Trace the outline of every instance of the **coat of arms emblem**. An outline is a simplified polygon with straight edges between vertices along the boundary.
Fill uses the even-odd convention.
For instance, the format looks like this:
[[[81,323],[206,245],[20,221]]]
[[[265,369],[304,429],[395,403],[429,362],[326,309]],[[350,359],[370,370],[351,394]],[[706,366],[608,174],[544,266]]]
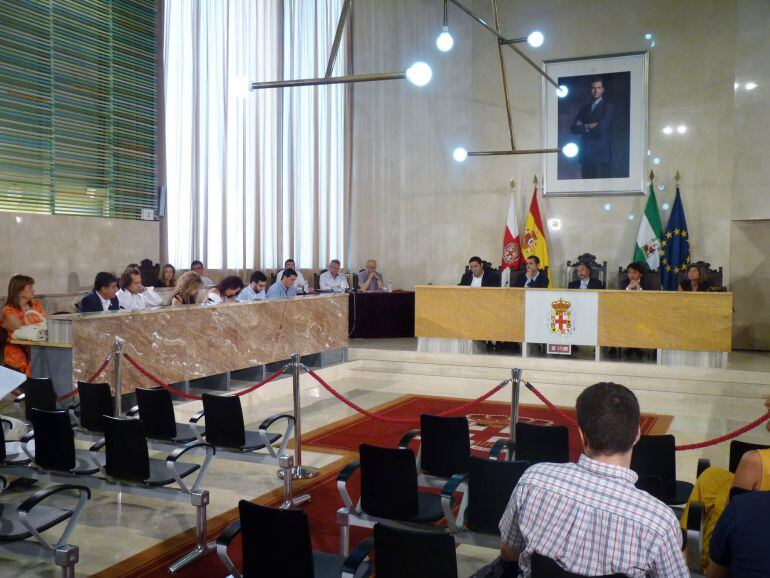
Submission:
[[[575,330],[573,321],[572,306],[571,302],[561,298],[551,303],[551,310],[549,318],[549,329],[551,334],[556,335],[568,335],[573,334]]]
[[[523,246],[527,252],[534,252],[537,246],[538,240],[537,233],[533,230],[528,229],[525,232],[523,239]]]
[[[505,245],[503,255],[503,259],[506,264],[511,265],[515,264],[519,259],[520,253],[519,248],[517,243],[512,242]]]

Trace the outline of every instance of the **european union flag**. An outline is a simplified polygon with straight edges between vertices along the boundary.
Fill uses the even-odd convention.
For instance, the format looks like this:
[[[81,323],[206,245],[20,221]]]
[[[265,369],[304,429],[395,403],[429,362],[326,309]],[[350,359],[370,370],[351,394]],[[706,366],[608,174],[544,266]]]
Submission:
[[[683,207],[680,194],[679,187],[677,187],[675,200],[666,230],[661,241],[660,261],[662,290],[677,290],[679,273],[686,270],[691,261],[689,247],[689,236]]]

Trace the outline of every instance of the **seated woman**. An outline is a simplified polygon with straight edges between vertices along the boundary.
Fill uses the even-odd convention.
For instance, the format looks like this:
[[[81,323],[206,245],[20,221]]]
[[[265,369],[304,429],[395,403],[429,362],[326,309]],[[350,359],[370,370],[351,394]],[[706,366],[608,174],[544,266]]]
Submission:
[[[629,264],[627,268],[627,279],[622,280],[620,286],[621,290],[643,290],[644,286],[643,278],[646,267],[641,263],[634,262]]]
[[[689,507],[689,503],[696,501],[704,503],[705,508],[705,517],[702,531],[703,537],[702,548],[701,569],[705,572],[708,565],[709,555],[709,545],[713,531],[719,519],[727,506],[731,488],[738,488],[753,491],[770,491],[770,449],[748,451],[743,455],[734,475],[726,469],[715,467],[709,467],[698,478],[694,488],[688,500],[688,505],[681,519],[682,528],[686,528]],[[770,396],[765,402],[765,406],[770,412]],[[767,422],[767,427],[770,432],[770,422]]]
[[[711,282],[706,277],[706,272],[704,267],[699,264],[691,264],[687,270],[687,279],[679,283],[678,288],[679,291],[690,291],[701,292],[711,290]]]
[[[200,276],[195,271],[188,271],[181,276],[176,287],[177,291],[172,298],[170,303],[172,306],[193,304],[197,303],[200,290],[203,286],[203,282]]]
[[[170,264],[168,263],[163,266],[161,273],[161,277],[158,284],[159,286],[170,287],[174,287],[177,285],[176,274],[176,269]]]
[[[47,315],[35,297],[34,286],[34,279],[25,275],[15,275],[10,278],[6,303],[2,311],[2,317],[0,324],[7,333],[9,339],[15,330],[25,325],[38,323],[46,319]],[[30,376],[31,368],[29,346],[18,345],[7,343],[3,351],[3,360],[6,366]]]
[[[227,276],[209,290],[203,303],[205,305],[234,302],[238,294],[244,286],[243,282],[239,276]]]

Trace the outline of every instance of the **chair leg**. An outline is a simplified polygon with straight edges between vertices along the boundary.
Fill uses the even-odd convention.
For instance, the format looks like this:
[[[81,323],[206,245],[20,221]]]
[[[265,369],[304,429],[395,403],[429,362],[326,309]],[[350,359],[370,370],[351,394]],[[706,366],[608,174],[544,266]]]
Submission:
[[[209,500],[209,492],[206,490],[195,490],[190,493],[192,505],[196,508],[196,544],[195,548],[173,563],[168,568],[169,574],[174,574],[184,567],[216,550],[216,541],[207,542],[207,516],[206,511]]]
[[[75,566],[79,559],[79,548],[76,546],[66,544],[57,547],[54,549],[53,554],[54,564],[61,567],[61,578],[75,578]]]
[[[345,508],[340,508],[337,512],[337,520],[340,530],[339,540],[340,550],[340,555],[347,557],[349,554],[349,541],[350,535],[349,514]]]

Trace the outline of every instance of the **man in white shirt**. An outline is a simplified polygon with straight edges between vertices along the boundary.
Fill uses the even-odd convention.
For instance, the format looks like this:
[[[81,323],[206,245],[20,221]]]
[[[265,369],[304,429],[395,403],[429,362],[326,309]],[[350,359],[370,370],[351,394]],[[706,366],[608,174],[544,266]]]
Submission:
[[[287,259],[284,264],[284,268],[276,274],[276,282],[281,281],[285,270],[290,269],[296,273],[297,277],[293,286],[297,293],[308,293],[312,292],[308,284],[301,273],[296,267],[296,262],[292,259]]]
[[[321,291],[343,292],[349,287],[347,280],[343,274],[342,276],[339,272],[341,264],[339,260],[335,259],[332,259],[329,264],[328,270],[321,274],[319,281],[319,286]]]
[[[204,267],[203,263],[199,260],[194,260],[191,264],[190,269],[199,275],[203,283],[204,287],[210,287],[216,284],[211,280],[211,279],[203,275]]]
[[[251,276],[249,285],[248,285],[242,289],[236,298],[236,301],[241,302],[250,302],[258,300],[264,300],[266,297],[265,289],[267,284],[267,278],[265,274],[260,271],[254,271]]]
[[[148,307],[156,307],[162,304],[162,297],[155,291],[154,287],[145,287],[142,285],[140,272],[138,269],[128,269],[121,275],[121,288],[117,294],[118,301],[121,309],[132,311],[141,310]]]

